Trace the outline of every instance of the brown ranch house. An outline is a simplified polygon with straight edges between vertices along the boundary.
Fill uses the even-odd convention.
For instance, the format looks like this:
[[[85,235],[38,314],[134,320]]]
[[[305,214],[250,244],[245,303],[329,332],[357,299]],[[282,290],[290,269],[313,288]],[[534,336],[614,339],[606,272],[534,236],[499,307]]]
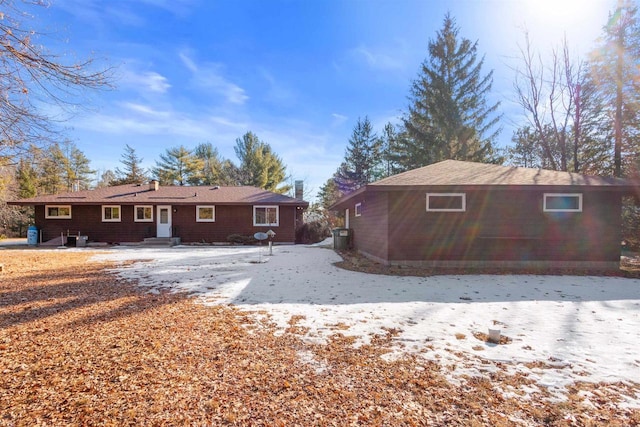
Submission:
[[[498,266],[517,268],[544,267],[564,267],[598,269],[619,269],[621,250],[621,197],[635,195],[637,188],[627,180],[582,175],[573,173],[448,160],[386,178],[367,185],[341,198],[330,208],[345,212],[346,226],[349,230],[352,247],[368,257],[386,264],[453,267]]]
[[[33,206],[35,210],[35,224],[42,236],[42,241],[64,236],[87,236],[89,241],[113,243],[126,242],[140,242],[147,238],[174,238],[182,242],[226,242],[229,235],[236,234],[251,236],[258,232],[275,231],[273,241],[277,243],[295,243],[295,228],[302,223],[303,212],[308,206],[308,202],[257,188],[246,186],[225,187],[221,186],[160,186],[156,180],[148,184],[132,184],[37,197],[9,202],[13,205]]]

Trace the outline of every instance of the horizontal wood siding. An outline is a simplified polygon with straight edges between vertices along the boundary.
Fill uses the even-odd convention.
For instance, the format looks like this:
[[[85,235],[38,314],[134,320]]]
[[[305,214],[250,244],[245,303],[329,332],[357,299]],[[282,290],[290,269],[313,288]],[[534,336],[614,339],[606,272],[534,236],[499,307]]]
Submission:
[[[251,236],[258,232],[265,232],[271,229],[275,232],[274,242],[286,242],[290,243],[295,241],[296,206],[279,206],[279,226],[253,227],[253,206],[231,206],[221,205],[215,207],[215,222],[195,222],[196,215],[195,206],[177,206],[177,212],[173,214],[174,233],[184,242],[227,242],[228,235],[237,234],[245,236]]]
[[[156,228],[155,223],[147,222],[134,222],[134,207],[123,205],[121,209],[121,222],[102,222],[102,206],[72,206],[72,219],[45,219],[44,206],[36,206],[36,226],[43,231],[43,237],[44,241],[60,236],[60,233],[74,235],[80,234],[88,236],[89,241],[114,243],[119,242],[136,242],[156,235]]]
[[[578,192],[571,188],[531,191],[466,191],[462,189],[450,189],[446,191],[466,193],[466,212],[426,212],[426,192],[412,192],[390,193],[389,260],[473,260],[528,261],[544,260],[555,261],[614,261],[619,259],[620,253],[621,196],[613,192],[591,192],[583,190],[583,212],[557,213],[543,212],[543,193],[548,192]]]
[[[177,205],[172,207],[172,233],[174,237],[180,237],[183,242],[227,242],[227,237],[232,234],[252,235],[259,231],[273,230],[276,234],[273,240],[277,242],[295,242],[296,219],[301,220],[302,211],[293,206],[279,206],[279,227],[253,227],[253,206],[215,206],[215,222],[196,222],[196,207]],[[154,222],[134,222],[134,206],[121,205],[121,222],[102,222],[101,206],[72,206],[72,219],[46,219],[44,206],[35,206],[35,225],[43,231],[43,241],[64,235],[87,235],[89,241],[114,243],[121,242],[137,242],[156,235],[157,210],[154,205]]]
[[[349,210],[350,214],[350,227],[353,233],[352,240],[352,244],[361,251],[376,258],[386,260],[388,256],[388,208],[387,203],[388,197],[387,193],[371,193],[366,195],[366,198],[358,198],[354,203]],[[361,203],[361,216],[355,216],[355,204]]]

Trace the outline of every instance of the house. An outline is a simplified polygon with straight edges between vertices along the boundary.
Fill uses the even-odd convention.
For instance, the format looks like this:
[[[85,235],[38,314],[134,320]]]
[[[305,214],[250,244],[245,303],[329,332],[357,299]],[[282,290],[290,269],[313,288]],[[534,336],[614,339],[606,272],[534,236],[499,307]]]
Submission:
[[[275,231],[274,242],[294,243],[296,226],[302,225],[302,213],[308,206],[308,202],[250,186],[225,187],[221,186],[160,186],[156,180],[148,184],[132,184],[59,194],[42,196],[9,202],[13,205],[33,206],[35,210],[35,225],[42,233],[43,241],[64,235],[86,235],[89,241],[100,242],[135,242],[152,237],[179,238],[181,242],[226,242],[229,235],[236,234],[251,236],[258,232]]]
[[[350,229],[352,247],[368,257],[386,264],[456,267],[472,266],[539,267],[553,266],[607,269],[619,268],[621,237],[621,197],[635,195],[638,189],[627,180],[580,175],[572,173],[448,160],[386,178],[367,185],[341,198],[330,209],[345,211],[346,227]]]

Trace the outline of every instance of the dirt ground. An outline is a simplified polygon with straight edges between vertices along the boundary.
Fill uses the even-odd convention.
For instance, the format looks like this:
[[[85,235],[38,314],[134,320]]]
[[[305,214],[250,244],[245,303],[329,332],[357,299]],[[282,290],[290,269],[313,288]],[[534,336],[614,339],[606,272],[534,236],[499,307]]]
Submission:
[[[446,274],[515,274],[579,275],[614,276],[632,278],[640,278],[640,253],[628,252],[621,258],[620,269],[615,271],[587,270],[579,270],[564,268],[525,270],[521,269],[515,272],[507,268],[494,267],[478,268],[427,268],[393,265],[385,265],[371,260],[352,250],[338,251],[343,260],[335,265],[345,269],[367,273],[400,276],[411,276],[422,277]]]
[[[439,365],[414,355],[389,363],[382,358],[397,331],[389,330],[372,340],[371,345],[353,348],[353,340],[342,335],[338,325],[328,345],[307,344],[300,339],[301,330],[294,316],[286,333],[276,335],[274,326],[232,306],[205,307],[180,294],[148,294],[132,283],[123,282],[107,271],[109,264],[90,261],[91,252],[32,251],[0,249],[0,405],[0,426],[69,425],[163,425],[330,426],[360,425],[419,426],[425,425],[510,426],[640,425],[640,410],[625,408],[621,396],[640,392],[639,384],[575,384],[567,401],[551,402],[543,391],[532,396],[506,396],[496,390],[533,382],[524,376],[509,376],[498,371],[457,384],[447,382]]]

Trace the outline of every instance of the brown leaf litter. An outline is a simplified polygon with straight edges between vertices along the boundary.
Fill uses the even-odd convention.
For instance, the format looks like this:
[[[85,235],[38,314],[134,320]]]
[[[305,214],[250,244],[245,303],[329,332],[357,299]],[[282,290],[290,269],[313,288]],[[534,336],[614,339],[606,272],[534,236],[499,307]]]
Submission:
[[[91,261],[91,252],[2,250],[0,256],[4,268],[0,275],[0,426],[119,425],[343,426],[348,425],[396,426],[449,425],[482,426],[543,425],[563,426],[586,425],[632,425],[640,423],[640,410],[625,408],[623,396],[638,393],[638,384],[575,384],[564,402],[550,403],[544,390],[532,394],[521,391],[534,382],[525,375],[509,375],[499,370],[455,384],[448,382],[438,364],[413,355],[389,362],[380,356],[388,352],[397,330],[389,329],[360,348],[353,348],[353,338],[342,336],[340,323],[326,345],[303,343],[298,318],[291,318],[290,328],[283,335],[251,314],[230,306],[205,307],[181,294],[150,294],[106,271],[112,264]],[[500,390],[516,390],[508,395]]]

